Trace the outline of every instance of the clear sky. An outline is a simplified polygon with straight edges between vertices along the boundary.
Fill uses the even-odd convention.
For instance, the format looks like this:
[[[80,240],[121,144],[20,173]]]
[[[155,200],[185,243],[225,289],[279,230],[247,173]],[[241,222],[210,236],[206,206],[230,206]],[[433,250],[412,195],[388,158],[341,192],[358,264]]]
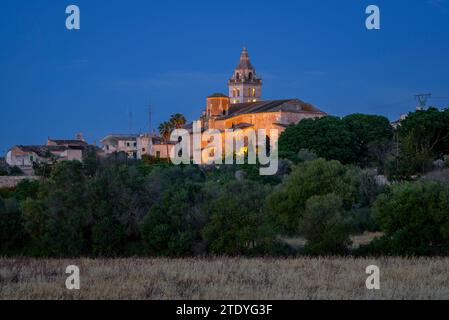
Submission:
[[[133,113],[132,130],[140,133],[148,128],[147,104],[153,105],[153,128],[174,113],[181,112],[190,120],[197,118],[205,106],[205,96],[215,92],[227,92],[226,83],[237,64],[242,47],[247,46],[253,66],[264,80],[263,99],[300,98],[331,114],[341,116],[352,113],[381,114],[395,120],[400,114],[417,107],[412,95],[431,91],[434,97],[429,104],[449,107],[449,0],[375,0],[367,1],[345,0],[287,1],[247,0],[209,1],[95,0],[1,0],[0,9],[0,155],[15,144],[43,144],[47,138],[73,138],[76,132],[82,132],[89,142],[98,141],[107,133],[129,133],[129,112]],[[79,5],[81,12],[81,31],[68,31],[65,27],[65,7],[70,4]],[[365,27],[365,8],[371,3],[381,8],[381,31],[368,31]]]

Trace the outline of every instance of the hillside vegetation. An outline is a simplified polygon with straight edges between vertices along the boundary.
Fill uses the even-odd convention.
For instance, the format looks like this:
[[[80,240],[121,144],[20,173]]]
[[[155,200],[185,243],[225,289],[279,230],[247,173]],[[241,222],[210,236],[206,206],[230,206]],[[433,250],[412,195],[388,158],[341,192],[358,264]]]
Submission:
[[[126,154],[118,153],[99,159],[94,149],[87,149],[83,162],[63,162],[43,168],[43,181],[23,182],[14,189],[0,189],[0,256],[55,257],[205,257],[212,256],[281,257],[337,255],[342,256],[447,256],[449,252],[449,179],[445,167],[449,168],[449,110],[430,109],[411,113],[395,131],[385,117],[355,114],[343,118],[331,117],[305,120],[286,129],[279,140],[279,170],[275,176],[259,176],[259,165],[175,166],[160,159],[129,160]],[[376,232],[380,236],[368,244],[353,246],[352,239],[367,232]],[[304,246],[291,246],[286,239],[303,238]]]

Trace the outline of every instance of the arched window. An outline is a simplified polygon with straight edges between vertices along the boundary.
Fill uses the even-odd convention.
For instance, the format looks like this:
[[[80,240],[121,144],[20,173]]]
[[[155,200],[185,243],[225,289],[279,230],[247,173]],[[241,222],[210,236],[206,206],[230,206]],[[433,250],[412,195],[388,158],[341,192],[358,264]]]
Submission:
[[[252,80],[253,76],[252,72],[250,72],[248,76],[249,80]]]
[[[240,80],[240,75],[237,71],[236,76],[236,80]]]
[[[256,88],[253,88],[252,91],[252,96],[255,97],[256,97]]]
[[[236,90],[237,89],[233,88],[233,97],[236,97]]]
[[[248,97],[251,97],[251,88],[248,88]]]
[[[240,97],[240,89],[237,89],[237,96]]]

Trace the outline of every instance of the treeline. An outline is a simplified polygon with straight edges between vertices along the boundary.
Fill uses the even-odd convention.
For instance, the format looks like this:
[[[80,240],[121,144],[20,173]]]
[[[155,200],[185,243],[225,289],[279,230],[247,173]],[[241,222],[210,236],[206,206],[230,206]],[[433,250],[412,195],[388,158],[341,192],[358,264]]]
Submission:
[[[352,164],[363,167],[376,168],[381,173],[396,181],[409,180],[417,175],[422,175],[434,170],[435,166],[448,167],[449,161],[449,109],[441,110],[432,108],[425,110],[420,110],[409,114],[406,119],[400,122],[396,130],[391,126],[387,118],[380,116],[376,116],[357,114],[350,115],[343,118],[327,117],[316,120],[310,119],[301,121],[298,125],[289,127],[281,137],[279,143],[281,157],[297,161],[298,153],[301,149],[313,150],[318,156],[331,160],[337,160],[344,164]]]
[[[56,257],[90,256],[95,257],[136,256],[163,256],[172,257],[216,255],[283,256],[299,254],[314,255],[448,255],[449,248],[449,175],[443,167],[448,166],[449,128],[448,111],[429,110],[412,113],[395,131],[384,117],[352,115],[342,119],[331,117],[315,120],[305,120],[287,129],[279,143],[281,159],[277,176],[260,176],[257,166],[173,166],[156,159],[130,160],[123,154],[116,154],[99,160],[93,151],[86,152],[84,162],[63,162],[46,171],[46,178],[38,182],[23,182],[14,190],[0,189],[0,255]],[[384,235],[367,246],[352,250],[350,236],[367,232],[380,232]],[[295,250],[282,240],[287,237],[303,237],[307,245]],[[379,173],[386,174],[392,183],[380,180]]]

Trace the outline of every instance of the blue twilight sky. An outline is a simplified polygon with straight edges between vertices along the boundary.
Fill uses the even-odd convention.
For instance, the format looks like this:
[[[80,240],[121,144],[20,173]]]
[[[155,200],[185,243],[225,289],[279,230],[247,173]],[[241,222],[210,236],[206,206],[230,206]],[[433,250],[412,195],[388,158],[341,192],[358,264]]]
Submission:
[[[385,115],[392,119],[417,106],[412,94],[430,92],[436,97],[429,102],[440,107],[449,106],[449,0],[370,0],[263,1],[131,0],[69,0],[0,0],[0,155],[14,144],[42,144],[48,138],[73,138],[76,132],[82,132],[89,142],[98,141],[107,133],[129,133],[129,111],[133,114],[132,128],[136,133],[148,129],[147,104],[153,105],[153,128],[176,112],[184,113],[189,120],[195,119],[204,108],[206,95],[216,92],[226,92],[226,83],[238,62],[242,46],[247,46],[253,64],[264,80],[263,99],[298,98],[314,104],[330,114],[344,115],[356,112]],[[365,8],[370,4],[377,4],[381,10],[381,31],[367,31],[365,27]],[[65,7],[70,4],[79,5],[81,12],[81,31],[68,31],[65,27]]]

